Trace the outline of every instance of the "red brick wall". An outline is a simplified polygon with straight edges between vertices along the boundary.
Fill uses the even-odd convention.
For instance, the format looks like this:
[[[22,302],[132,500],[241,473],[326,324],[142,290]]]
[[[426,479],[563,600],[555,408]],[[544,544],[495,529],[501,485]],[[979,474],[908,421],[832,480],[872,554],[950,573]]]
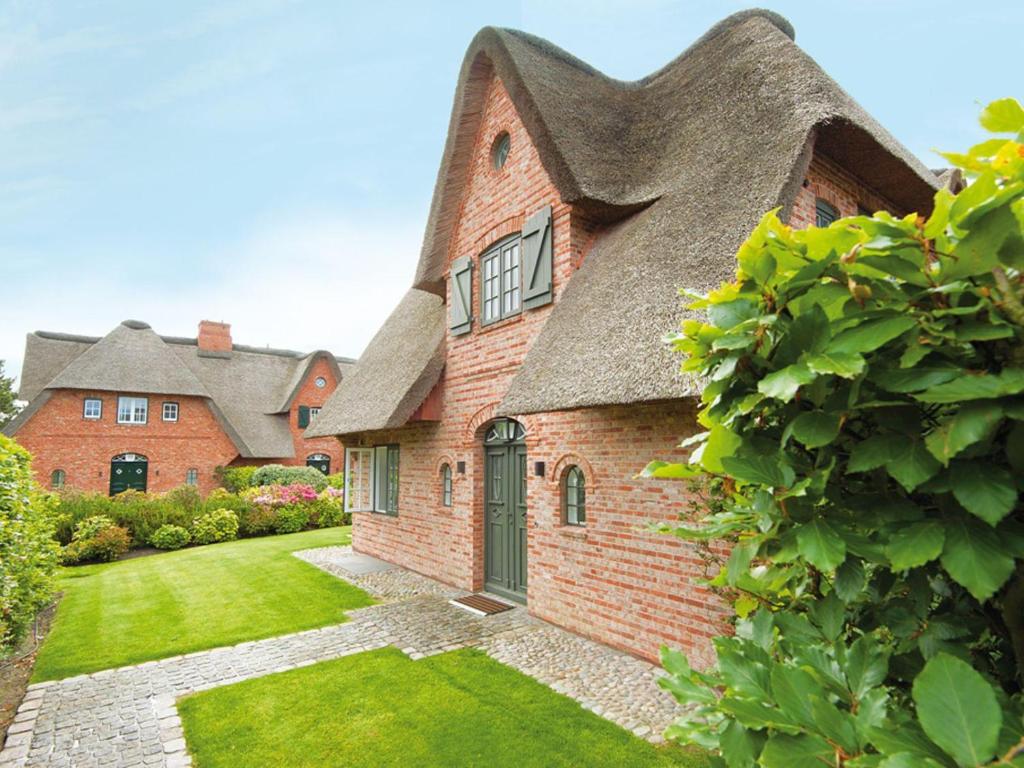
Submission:
[[[163,492],[185,484],[187,469],[198,469],[199,489],[204,494],[217,486],[215,468],[229,463],[237,454],[237,449],[222,429],[203,398],[178,396],[145,395],[149,400],[148,423],[144,425],[117,424],[117,393],[76,390],[57,390],[18,431],[15,439],[34,455],[34,471],[41,485],[49,488],[52,470],[63,469],[66,474],[65,486],[86,491],[109,492],[111,458],[122,453],[137,453],[148,457],[148,491]],[[102,399],[102,417],[99,421],[83,419],[83,405],[85,397]],[[178,402],[179,416],[177,422],[163,422],[162,405],[164,401]]]
[[[842,217],[858,215],[860,208],[872,213],[881,210],[886,210],[897,214],[901,213],[895,206],[879,194],[869,188],[854,175],[824,156],[814,156],[810,164],[804,184],[800,189],[794,202],[789,222],[795,228],[803,228],[814,224],[816,219],[816,201],[820,198],[832,205]]]
[[[693,400],[668,403],[583,409],[521,417],[528,433],[528,603],[531,613],[607,643],[654,660],[662,644],[685,648],[699,664],[712,660],[708,637],[719,632],[727,612],[700,582],[704,569],[694,545],[646,529],[651,522],[673,522],[689,507],[685,485],[679,482],[642,480],[635,477],[650,459],[681,459],[680,439],[697,431]],[[472,333],[448,339],[441,422],[414,424],[398,430],[349,437],[350,445],[400,444],[399,514],[394,517],[371,513],[355,514],[354,547],[466,589],[482,589],[484,562],[482,433],[551,309],[551,304],[484,328],[480,326],[479,268],[474,270],[474,325]],[[449,260],[468,255],[476,259],[495,240],[518,229],[525,217],[549,202],[554,210],[554,288],[556,301],[593,240],[594,228],[560,200],[503,87],[495,81],[488,96]],[[810,187],[802,190],[794,210],[793,221],[813,220],[815,194],[828,198],[842,214],[855,213],[856,203],[882,206],[880,199],[859,188],[855,179],[825,160],[814,160],[808,173]],[[573,462],[583,467],[587,485],[587,526],[562,525],[561,479]],[[513,146],[504,170],[494,171],[489,152],[496,134],[508,130]],[[466,474],[453,473],[453,507],[442,506],[441,465],[466,461]],[[546,462],[545,477],[532,474],[535,461]]]
[[[292,404],[288,417],[294,448],[294,458],[280,461],[287,465],[305,465],[308,455],[316,453],[324,453],[331,457],[331,473],[341,470],[341,447],[335,438],[316,438],[308,439],[303,436],[304,428],[298,427],[298,410],[300,406],[322,407],[338,383],[334,371],[325,358],[321,357],[313,365],[302,382]],[[322,388],[317,388],[314,383],[318,377],[326,378],[326,385]]]

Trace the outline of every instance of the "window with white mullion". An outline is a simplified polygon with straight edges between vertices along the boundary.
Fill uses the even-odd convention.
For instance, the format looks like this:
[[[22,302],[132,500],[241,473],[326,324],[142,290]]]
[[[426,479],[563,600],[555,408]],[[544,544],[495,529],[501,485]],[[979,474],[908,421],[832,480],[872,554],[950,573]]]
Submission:
[[[373,511],[373,450],[369,448],[350,448],[346,450],[345,463],[345,483],[346,489],[344,503],[346,512],[358,512]]]
[[[148,407],[148,399],[143,397],[135,397],[119,396],[118,403],[117,422],[123,424],[145,424],[147,421]]]
[[[500,319],[501,313],[500,296],[501,290],[499,264],[499,255],[496,253],[485,258],[483,265],[483,316],[484,322],[490,322]]]
[[[520,307],[520,264],[519,243],[517,239],[502,248],[502,316],[508,316],[519,311]]]

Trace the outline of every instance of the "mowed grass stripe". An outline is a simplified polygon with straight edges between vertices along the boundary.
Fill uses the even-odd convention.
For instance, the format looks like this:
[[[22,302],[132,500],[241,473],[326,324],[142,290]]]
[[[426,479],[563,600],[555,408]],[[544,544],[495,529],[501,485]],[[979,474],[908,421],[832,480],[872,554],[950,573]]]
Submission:
[[[64,569],[59,583],[63,594],[51,631],[37,659],[33,682],[50,680],[344,622],[346,610],[370,605],[374,601],[363,591],[290,555],[295,550],[350,543],[350,528],[334,528],[281,536],[242,540],[104,564]]]
[[[186,738],[196,768],[245,768],[251,766],[288,766],[292,768],[415,766],[484,766],[494,768],[608,767],[635,768],[708,765],[703,753],[671,746],[657,747],[582,708],[578,703],[471,648],[413,661],[395,648],[386,648],[202,692],[178,701]]]

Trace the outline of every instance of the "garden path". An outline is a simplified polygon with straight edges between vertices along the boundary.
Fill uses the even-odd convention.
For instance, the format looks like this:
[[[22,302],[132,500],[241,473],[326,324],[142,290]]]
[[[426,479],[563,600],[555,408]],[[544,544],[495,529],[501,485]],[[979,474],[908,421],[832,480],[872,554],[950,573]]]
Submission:
[[[361,587],[381,600],[381,604],[348,612],[348,623],[29,686],[0,756],[0,768],[31,766],[66,766],[78,768],[153,766],[172,768],[191,765],[175,701],[187,694],[394,644],[413,659],[466,647],[477,647],[500,661],[579,701],[583,706],[651,741],[657,741],[678,710],[672,698],[655,684],[661,672],[657,667],[540,621],[521,608],[482,618],[448,604],[448,599],[465,593],[402,569],[355,558],[348,547],[330,547],[294,553],[298,557]]]

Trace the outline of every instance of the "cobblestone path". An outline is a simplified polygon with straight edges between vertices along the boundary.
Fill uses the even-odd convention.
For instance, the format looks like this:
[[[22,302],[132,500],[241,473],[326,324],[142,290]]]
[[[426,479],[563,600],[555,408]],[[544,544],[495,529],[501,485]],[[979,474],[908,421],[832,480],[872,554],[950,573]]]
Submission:
[[[654,742],[677,711],[674,700],[657,686],[658,668],[535,619],[522,608],[483,618],[448,604],[448,598],[466,593],[398,568],[359,574],[343,567],[352,554],[347,546],[295,552],[295,556],[364,588],[383,603],[348,612],[348,623],[29,686],[0,755],[0,768],[31,766],[72,766],[82,768],[161,766],[168,768],[191,765],[175,703],[183,695],[394,644],[413,659],[466,647],[478,647],[496,659],[579,701],[584,707]]]

